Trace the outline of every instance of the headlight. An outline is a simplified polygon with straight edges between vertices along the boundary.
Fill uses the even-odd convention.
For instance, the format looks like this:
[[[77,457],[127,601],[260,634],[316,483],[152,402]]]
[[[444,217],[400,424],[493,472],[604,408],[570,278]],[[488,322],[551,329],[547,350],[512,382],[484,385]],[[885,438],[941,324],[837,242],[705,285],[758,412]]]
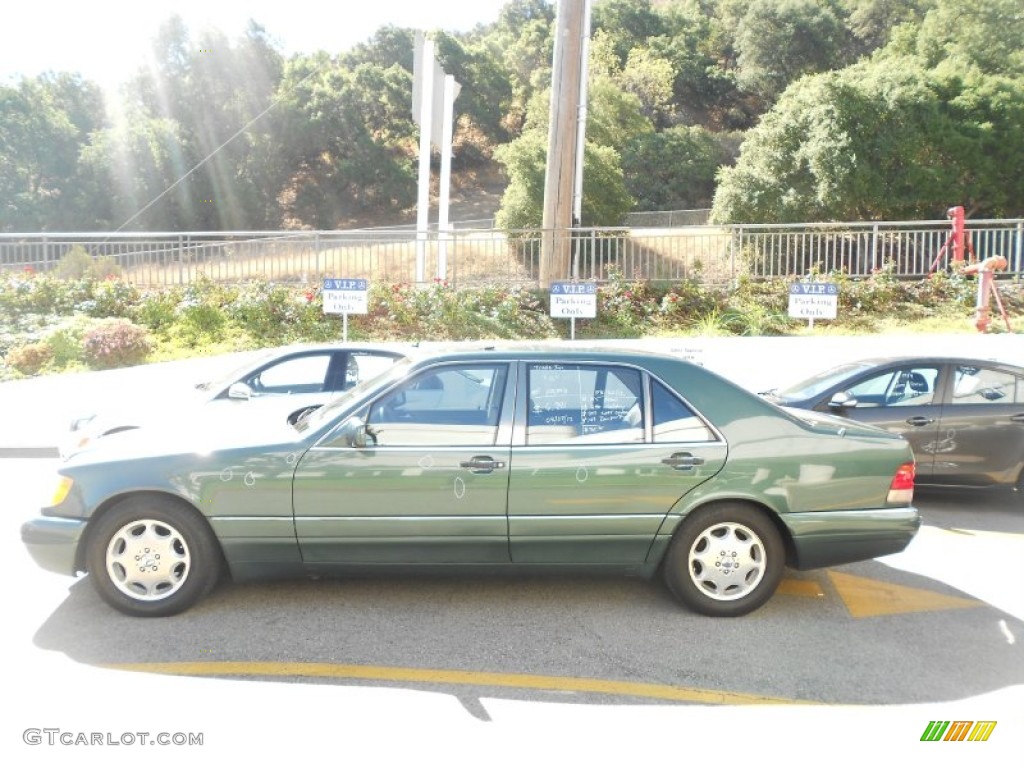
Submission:
[[[67,497],[70,492],[73,485],[73,481],[70,477],[59,475],[58,483],[53,493],[49,506],[55,507],[61,504]]]

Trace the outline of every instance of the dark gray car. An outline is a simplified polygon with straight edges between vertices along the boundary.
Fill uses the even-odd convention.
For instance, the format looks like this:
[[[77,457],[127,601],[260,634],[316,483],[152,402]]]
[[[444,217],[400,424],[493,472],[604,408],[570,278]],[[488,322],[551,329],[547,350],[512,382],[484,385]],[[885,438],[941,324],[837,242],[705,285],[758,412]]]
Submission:
[[[785,389],[761,394],[779,405],[834,413],[881,427],[906,438],[911,443],[917,462],[917,483],[925,484],[979,487],[1006,486],[1024,492],[1024,368],[990,360],[936,357],[868,359],[838,366]]]

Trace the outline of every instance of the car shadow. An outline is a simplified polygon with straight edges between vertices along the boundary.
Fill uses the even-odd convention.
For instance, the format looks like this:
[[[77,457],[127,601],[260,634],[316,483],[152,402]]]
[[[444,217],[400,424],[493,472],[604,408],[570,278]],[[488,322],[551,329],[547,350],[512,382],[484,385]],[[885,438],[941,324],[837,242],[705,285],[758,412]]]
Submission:
[[[1004,533],[1024,534],[1024,493],[1013,490],[1000,490],[926,487],[918,486],[915,490],[915,503],[922,515],[924,524],[947,529],[968,529]]]
[[[1000,619],[1017,636],[1024,636],[1024,624],[983,604],[965,611],[933,611],[855,620],[837,597],[826,570],[787,574],[787,578],[818,581],[825,587],[816,598],[780,593],[756,613],[735,619],[708,619],[679,607],[659,582],[602,575],[399,575],[265,583],[225,584],[189,612],[161,619],[137,619],[120,614],[97,598],[88,579],[82,579],[33,635],[36,646],[94,666],[201,664],[185,674],[308,683],[302,664],[329,665],[345,672],[314,677],[322,684],[379,686],[450,693],[476,718],[487,719],[480,697],[599,704],[714,703],[756,703],[758,699],[849,704],[899,704],[945,700],[983,694],[1024,680],[1024,669],[991,629]],[[944,585],[873,562],[844,567],[844,571],[951,591]],[[400,670],[399,679],[388,679],[381,670]],[[542,681],[521,687],[524,676]]]

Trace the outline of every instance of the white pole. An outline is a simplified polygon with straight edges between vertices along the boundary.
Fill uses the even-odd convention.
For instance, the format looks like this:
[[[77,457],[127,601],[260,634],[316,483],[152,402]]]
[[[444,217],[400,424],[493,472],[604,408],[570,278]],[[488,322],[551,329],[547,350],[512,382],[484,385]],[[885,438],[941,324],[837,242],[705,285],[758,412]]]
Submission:
[[[429,222],[429,198],[432,116],[434,85],[434,41],[426,40],[423,46],[421,75],[422,79],[419,108],[420,120],[419,164],[417,214],[416,283],[423,283],[425,278],[425,261]]]
[[[451,163],[452,156],[455,83],[453,75],[446,75],[444,79],[443,94],[441,161],[439,199],[437,279],[443,281],[447,275],[447,246],[451,230],[449,219]]]

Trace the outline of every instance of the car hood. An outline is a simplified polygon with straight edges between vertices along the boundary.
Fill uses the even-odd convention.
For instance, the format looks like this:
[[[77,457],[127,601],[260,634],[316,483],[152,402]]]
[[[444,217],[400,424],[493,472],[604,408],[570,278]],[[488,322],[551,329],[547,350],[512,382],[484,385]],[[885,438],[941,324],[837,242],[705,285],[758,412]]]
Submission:
[[[67,460],[67,466],[163,456],[186,454],[207,455],[221,451],[295,444],[298,450],[303,441],[296,430],[282,419],[268,419],[252,418],[253,414],[238,411],[214,414],[201,411],[181,414],[177,420],[161,420],[133,429],[105,436],[92,442]]]

